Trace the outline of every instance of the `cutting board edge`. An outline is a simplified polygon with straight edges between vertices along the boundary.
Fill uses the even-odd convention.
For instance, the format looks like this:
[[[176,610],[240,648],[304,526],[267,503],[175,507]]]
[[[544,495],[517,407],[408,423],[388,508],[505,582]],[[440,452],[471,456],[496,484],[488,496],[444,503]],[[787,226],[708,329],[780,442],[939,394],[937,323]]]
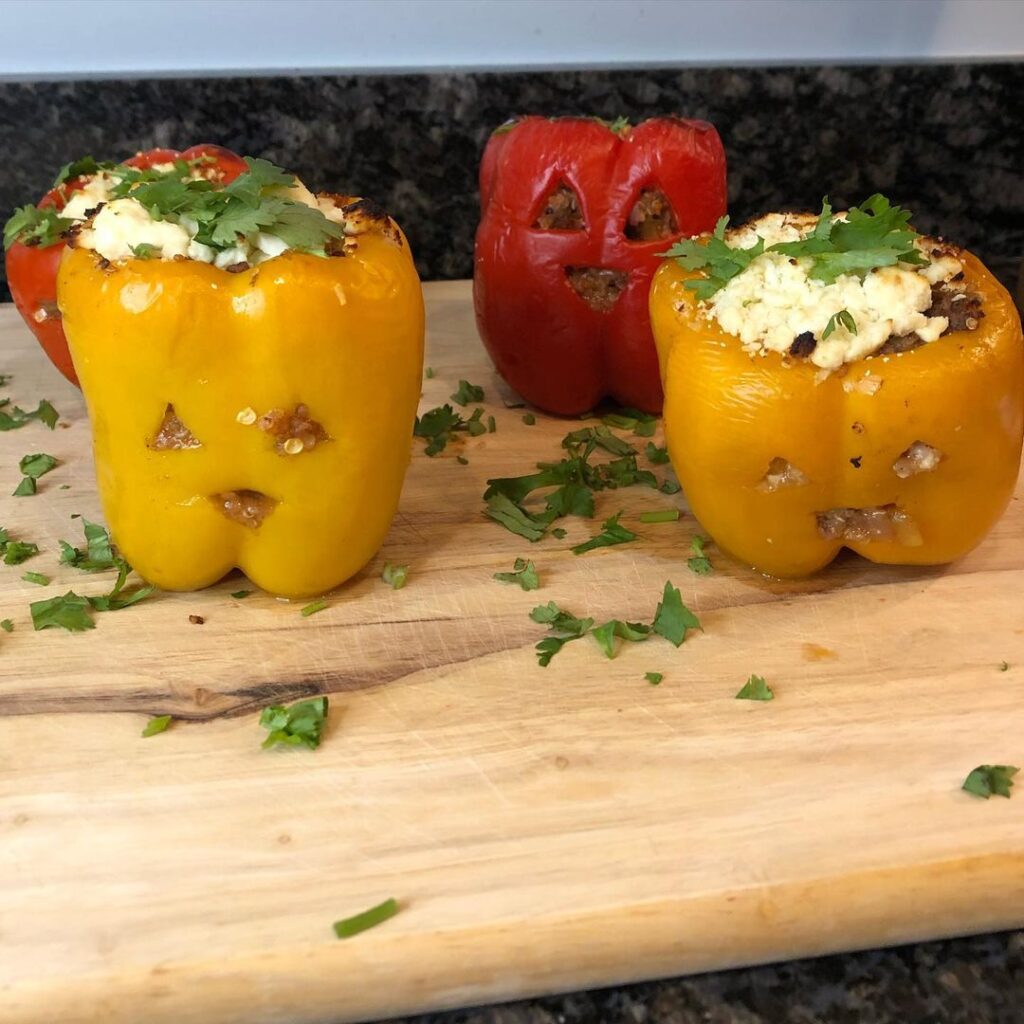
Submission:
[[[848,875],[711,893],[688,899],[664,900],[531,922],[503,921],[484,928],[390,936],[383,929],[350,940],[207,963],[158,964],[126,972],[67,979],[59,988],[49,984],[8,987],[0,992],[0,1024],[137,1024],[139,1007],[145,1007],[147,1024],[339,1024],[521,999],[870,948],[1024,927],[1024,842],[1019,851],[952,858],[923,865],[889,867]],[[574,949],[574,955],[553,962],[551,949]],[[543,942],[531,941],[542,928]]]

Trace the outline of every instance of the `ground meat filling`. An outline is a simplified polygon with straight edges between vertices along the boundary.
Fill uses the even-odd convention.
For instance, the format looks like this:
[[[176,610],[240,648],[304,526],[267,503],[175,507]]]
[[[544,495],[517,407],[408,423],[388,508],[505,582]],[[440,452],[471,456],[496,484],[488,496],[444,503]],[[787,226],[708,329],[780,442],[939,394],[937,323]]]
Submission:
[[[259,418],[258,425],[261,430],[271,435],[275,440],[275,450],[281,455],[294,455],[313,448],[319,442],[326,440],[330,437],[320,423],[311,418],[307,405],[297,404],[293,412],[278,408],[272,409]]]
[[[159,429],[149,446],[153,450],[172,450],[195,449],[201,447],[201,443],[191,432],[177,415],[172,404],[168,404]]]
[[[903,479],[934,470],[942,460],[943,456],[939,450],[921,441],[915,441],[910,447],[903,452],[893,465],[893,471],[899,478]]]
[[[781,488],[807,485],[808,479],[804,473],[785,459],[780,457],[776,457],[771,460],[767,472],[757,486],[757,490],[762,492],[771,493]]]
[[[222,492],[212,495],[210,499],[226,518],[252,529],[257,529],[276,506],[277,501],[260,492],[247,489]]]
[[[663,192],[655,187],[641,190],[640,196],[629,215],[625,229],[625,234],[628,239],[638,241],[652,241],[668,237],[678,232],[678,225],[671,204]]]
[[[958,287],[955,281],[933,285],[931,292],[931,304],[924,314],[929,317],[945,317],[948,321],[948,325],[941,336],[954,332],[967,330],[972,331],[978,328],[981,319],[985,316],[980,297]],[[924,344],[921,338],[915,333],[890,337],[874,355],[892,355],[912,350]]]
[[[842,507],[830,509],[816,514],[818,532],[822,539],[849,542],[859,542],[877,540],[900,543],[906,546],[919,546],[923,541],[919,530],[907,513],[894,504],[861,508]]]
[[[573,290],[595,311],[603,313],[610,312],[620,297],[627,283],[628,275],[624,272],[604,268],[568,266],[566,270],[566,276]]]
[[[585,226],[577,195],[574,190],[563,182],[548,196],[545,207],[537,219],[534,226],[543,230],[582,230]]]

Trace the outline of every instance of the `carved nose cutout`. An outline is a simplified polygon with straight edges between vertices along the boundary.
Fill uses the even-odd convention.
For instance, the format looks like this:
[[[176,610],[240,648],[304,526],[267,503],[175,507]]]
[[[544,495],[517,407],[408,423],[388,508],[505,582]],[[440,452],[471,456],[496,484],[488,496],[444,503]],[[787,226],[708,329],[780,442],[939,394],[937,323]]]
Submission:
[[[294,455],[313,448],[319,442],[329,440],[329,436],[321,424],[310,416],[308,406],[299,403],[292,412],[279,408],[272,409],[259,418],[258,427],[275,438],[275,450],[281,455]]]
[[[628,217],[625,227],[625,234],[628,239],[635,241],[653,241],[668,237],[678,232],[678,223],[671,205],[666,195],[659,188],[648,188],[642,190]]]
[[[545,206],[533,226],[545,230],[585,230],[585,225],[578,196],[574,190],[563,181],[548,195]]]
[[[590,267],[568,266],[566,270],[567,279],[574,291],[595,311],[606,313],[612,310],[625,288],[628,278],[625,272],[599,267]]]
[[[202,447],[200,442],[177,415],[172,404],[168,403],[163,419],[156,434],[147,446],[154,450],[172,450],[195,449]]]
[[[274,511],[277,501],[269,496],[255,490],[241,489],[217,493],[210,496],[211,500],[226,518],[254,530],[261,526],[266,517]]]

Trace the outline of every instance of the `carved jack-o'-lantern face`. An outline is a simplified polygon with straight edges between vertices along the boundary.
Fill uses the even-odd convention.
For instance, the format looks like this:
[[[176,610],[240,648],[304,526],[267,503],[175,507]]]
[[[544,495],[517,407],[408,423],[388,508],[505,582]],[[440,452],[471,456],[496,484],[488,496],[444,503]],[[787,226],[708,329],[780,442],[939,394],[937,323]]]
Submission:
[[[725,211],[725,158],[718,135],[709,124],[672,118],[650,120],[620,133],[595,120],[527,118],[491,138],[481,166],[482,219],[477,233],[474,291],[480,333],[501,374],[526,398],[546,410],[570,415],[586,411],[609,393],[623,404],[659,412],[662,392],[647,311],[648,289],[661,252],[677,238],[710,230]]]

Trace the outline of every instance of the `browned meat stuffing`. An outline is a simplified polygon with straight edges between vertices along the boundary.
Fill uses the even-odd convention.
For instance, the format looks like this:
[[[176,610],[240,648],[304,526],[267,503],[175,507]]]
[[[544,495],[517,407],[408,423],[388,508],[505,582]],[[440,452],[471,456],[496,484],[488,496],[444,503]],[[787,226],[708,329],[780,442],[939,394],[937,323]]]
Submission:
[[[201,447],[201,443],[191,432],[177,415],[172,404],[168,404],[159,429],[149,446],[155,450],[170,450],[193,449]]]
[[[271,514],[277,504],[276,500],[258,491],[243,489],[218,493],[211,496],[211,500],[228,519],[247,527],[254,529],[258,528],[267,516]]]
[[[642,191],[629,216],[625,229],[626,237],[631,240],[650,241],[661,239],[677,233],[678,227],[674,212],[668,199],[660,189],[650,188]]]
[[[861,508],[839,507],[816,513],[818,534],[824,539],[851,542],[860,542],[872,540],[896,541],[907,546],[918,546],[923,542],[919,530],[907,513],[894,504]]]
[[[808,482],[805,474],[782,457],[776,457],[771,460],[767,472],[757,486],[757,490],[769,493],[785,487],[803,486]]]
[[[893,465],[893,470],[898,477],[905,479],[918,474],[934,470],[942,460],[943,456],[939,450],[921,441],[915,441],[910,447],[903,452]]]
[[[328,439],[328,435],[320,423],[310,417],[308,407],[299,403],[291,413],[281,408],[272,409],[259,418],[258,424],[260,429],[275,438],[275,448],[280,455],[294,455],[313,448],[317,443]]]
[[[924,313],[929,317],[946,317],[949,322],[947,327],[943,332],[943,336],[956,331],[974,330],[978,327],[980,319],[985,316],[979,296],[956,287],[955,282],[944,282],[931,287],[931,305]],[[916,333],[890,337],[878,351],[876,355],[891,355],[909,351],[924,344]]]
[[[590,267],[570,267],[566,268],[567,279],[574,290],[587,304],[596,311],[604,313],[610,312],[619,298],[627,283],[628,275],[624,272],[604,268]]]
[[[583,230],[584,222],[577,194],[563,182],[549,195],[544,209],[538,217],[534,226],[544,230]]]

